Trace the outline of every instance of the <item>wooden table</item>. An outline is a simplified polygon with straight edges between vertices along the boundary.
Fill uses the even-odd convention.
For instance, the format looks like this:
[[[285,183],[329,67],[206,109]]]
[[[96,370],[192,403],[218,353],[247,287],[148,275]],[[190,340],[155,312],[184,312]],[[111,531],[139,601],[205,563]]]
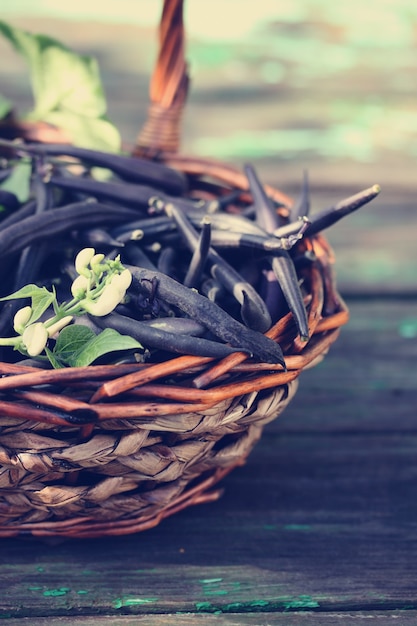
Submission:
[[[0,618],[11,626],[52,624],[101,626],[231,624],[319,626],[366,623],[411,625],[417,623],[417,417],[417,275],[415,182],[409,177],[407,184],[396,185],[389,159],[382,158],[379,178],[366,181],[388,183],[380,199],[328,233],[337,255],[339,284],[351,310],[351,320],[324,361],[301,376],[298,394],[283,416],[270,424],[245,466],[232,472],[223,482],[224,496],[217,502],[188,509],[164,521],[159,527],[133,536],[55,543],[24,539],[0,539]],[[322,167],[313,183],[313,206],[320,208],[358,189],[348,180],[346,184],[330,184]],[[107,77],[112,76],[119,92],[129,93],[133,74],[121,75],[108,70]],[[271,181],[276,159],[260,161],[260,171]],[[361,178],[376,169],[353,163],[352,168]],[[343,183],[346,164],[332,165]],[[295,177],[300,165],[297,161],[284,169]],[[133,118],[124,117],[126,134],[134,129]],[[398,178],[412,166],[408,159]]]

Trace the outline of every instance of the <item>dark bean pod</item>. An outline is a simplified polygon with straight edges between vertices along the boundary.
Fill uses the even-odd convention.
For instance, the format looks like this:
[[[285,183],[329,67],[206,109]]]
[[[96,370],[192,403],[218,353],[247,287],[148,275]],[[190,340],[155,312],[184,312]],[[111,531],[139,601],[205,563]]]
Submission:
[[[149,202],[155,195],[155,191],[152,187],[148,187],[143,185],[137,185],[129,183],[109,182],[100,181],[90,178],[83,178],[74,176],[68,177],[53,175],[48,178],[49,184],[71,191],[80,193],[102,200],[108,200],[119,203],[125,206],[146,210],[149,206]]]
[[[35,246],[31,245],[23,249],[18,260],[16,270],[14,286],[14,290],[18,290],[25,285],[35,281],[40,267],[47,253],[47,249],[44,242]],[[34,215],[40,215],[51,208],[53,204],[53,200],[51,190],[47,186],[42,179],[41,173],[43,166],[42,160],[38,159],[35,164],[33,191],[36,201],[36,205]],[[16,302],[16,311],[20,304]]]
[[[136,282],[136,286],[151,293],[152,288],[152,281],[157,278],[157,296],[180,309],[185,315],[200,322],[208,328],[213,334],[232,346],[248,352],[260,361],[270,363],[279,363],[286,367],[282,351],[279,345],[264,335],[245,326],[229,315],[217,305],[195,291],[183,286],[182,284],[163,274],[138,267],[128,266]]]
[[[296,241],[286,238],[280,238],[250,234],[233,232],[220,230],[212,230],[212,245],[217,248],[251,248],[266,252],[272,253],[275,251],[285,249],[289,250]]]
[[[124,247],[121,256],[123,262],[127,262],[131,264],[139,266],[144,267],[150,270],[157,270],[157,268],[153,262],[149,258],[141,246],[138,245],[133,242],[128,242]]]
[[[133,221],[125,224],[119,225],[111,230],[111,235],[121,242],[125,242],[130,240],[139,241],[145,238],[149,239],[158,237],[177,230],[176,226],[172,219],[171,219],[165,215],[156,215],[158,216],[149,217]]]
[[[200,227],[203,222],[206,218],[210,221],[213,229],[243,234],[263,236],[265,235],[265,231],[258,225],[251,220],[239,215],[223,213],[218,213],[211,214],[203,213],[199,214],[196,210],[190,209],[185,213],[195,227]]]
[[[111,259],[120,256],[122,263],[133,273],[133,282],[124,300],[110,316],[95,319],[95,328],[112,327],[137,339],[147,348],[141,358],[166,359],[166,352],[220,358],[240,350],[260,362],[286,365],[280,345],[263,334],[290,309],[302,340],[308,340],[307,315],[297,273],[305,263],[314,263],[315,259],[307,259],[306,245],[296,245],[300,239],[327,227],[374,197],[380,189],[375,186],[309,218],[309,198],[308,179],[305,173],[300,196],[288,218],[279,215],[276,204],[267,194],[253,166],[245,166],[250,192],[233,189],[191,176],[189,197],[186,177],[170,168],[144,160],[142,169],[139,159],[60,145],[9,144],[10,152],[18,157],[30,155],[33,161],[31,192],[36,199],[21,208],[19,202],[3,213],[0,228],[1,287],[3,296],[27,282],[55,285],[60,301],[67,299],[69,280],[74,278],[74,265],[68,271],[66,266],[80,247],[91,246]],[[7,336],[12,332],[13,314],[18,301],[4,303],[0,309],[0,335]],[[93,166],[106,167],[116,176],[110,181],[100,181],[91,177]],[[168,169],[172,177],[165,185],[160,178]],[[253,207],[246,206],[252,196]],[[79,169],[69,167],[74,161]]]
[[[194,251],[186,274],[183,281],[183,284],[188,287],[196,287],[200,281],[208,256],[210,250],[211,236],[211,227],[210,222],[204,222],[199,238]]]
[[[101,328],[111,328],[118,331],[119,333],[129,335],[138,341],[146,348],[156,348],[160,350],[182,354],[187,354],[195,356],[204,356],[216,358],[223,358],[235,352],[241,351],[241,348],[234,348],[223,343],[206,339],[192,335],[181,334],[180,332],[170,332],[116,313],[110,313],[109,315],[98,318],[93,318],[94,322]]]
[[[273,256],[271,262],[272,268],[286,300],[289,308],[293,314],[300,337],[303,341],[307,341],[309,337],[308,320],[303,298],[299,284],[297,275],[294,264],[290,256],[286,251],[282,251],[279,255]]]
[[[100,248],[120,248],[124,247],[124,243],[121,241],[114,238],[108,230],[100,227],[96,227],[83,230],[79,232],[79,238],[82,244],[88,246]]]
[[[19,201],[16,195],[13,193],[3,189],[0,189],[0,206],[12,211],[16,210],[19,206]]]
[[[236,299],[242,306],[244,299],[244,293],[251,298],[252,302],[250,312],[254,316],[249,318],[247,314],[245,321],[249,327],[259,331],[264,332],[269,329],[272,323],[270,316],[264,302],[252,285],[245,281],[237,271],[219,255],[215,249],[210,247],[207,258],[210,265],[210,270],[213,277],[217,278]],[[168,214],[173,217],[185,240],[190,249],[193,251],[198,243],[198,235],[194,228],[182,211],[177,207],[170,204],[166,208]]]
[[[124,180],[151,185],[166,192],[180,195],[186,191],[187,187],[186,177],[178,171],[157,162],[124,155],[105,152],[84,148],[72,145],[58,144],[27,144],[17,145],[13,142],[8,142],[11,148],[23,154],[58,156],[66,156],[74,158],[91,166],[102,167],[110,170]]]
[[[157,270],[170,276],[174,277],[176,272],[175,271],[177,255],[177,251],[174,247],[170,246],[165,246],[161,251],[158,257],[157,264]]]
[[[60,233],[85,226],[118,222],[123,219],[128,220],[133,218],[133,210],[110,206],[93,201],[86,201],[65,206],[58,209],[37,215],[33,215],[0,231],[0,259],[21,250],[27,246],[52,237]]]
[[[310,199],[309,180],[307,171],[303,171],[303,178],[302,187],[300,195],[298,199],[294,204],[290,212],[290,221],[293,222],[305,217],[308,217],[310,212]]]
[[[277,321],[288,312],[288,306],[281,287],[273,270],[269,267],[265,268],[262,273],[262,278],[260,284],[260,293],[268,309],[273,323]]]
[[[201,293],[205,295],[207,298],[213,302],[219,303],[225,296],[226,291],[219,281],[214,278],[210,277],[202,282],[200,289]]]
[[[207,328],[197,321],[190,318],[166,316],[168,317],[161,317],[154,319],[142,320],[142,323],[151,327],[162,330],[166,332],[175,333],[197,337],[203,337],[207,332]]]
[[[1,231],[10,226],[19,222],[35,213],[37,204],[36,200],[32,199],[23,205],[18,209],[7,215],[1,220],[0,225],[0,231]]]
[[[265,236],[265,232],[252,221],[237,215],[221,214],[210,214],[205,211],[200,211],[194,208],[188,208],[185,212],[186,216],[195,227],[201,228],[204,222],[208,220],[213,229],[236,233],[261,236]],[[149,238],[162,235],[175,231],[177,227],[174,221],[165,215],[159,215],[135,220],[133,222],[121,225],[112,230],[112,235],[122,241],[130,239],[138,240],[147,237]],[[175,200],[175,207],[180,205]],[[166,203],[162,203],[164,207]]]
[[[373,186],[345,199],[333,206],[311,216],[310,221],[310,225],[306,228],[305,236],[311,236],[333,225],[342,218],[352,213],[375,198],[380,192],[380,188],[378,184]]]
[[[244,170],[248,180],[250,192],[253,199],[253,204],[255,209],[256,221],[259,226],[267,232],[271,232],[280,225],[281,221],[274,204],[271,198],[268,197],[254,167],[249,164],[245,164]]]
[[[272,233],[277,241],[287,242],[281,248],[289,249],[295,244],[298,239],[298,230],[297,233],[291,231],[288,235],[277,235],[277,231],[282,225],[282,219],[277,212],[273,202],[267,195],[261,182],[253,166],[245,165],[245,172],[248,179],[250,191],[252,195],[255,212],[256,223],[268,233]],[[262,277],[260,289],[272,320],[276,321],[285,310],[285,306],[289,298],[294,298],[294,294],[289,287],[293,279],[293,274],[291,271],[291,276],[286,275],[288,271],[285,267],[285,264],[278,260],[274,260],[276,265],[279,269],[280,279],[276,271],[264,273]],[[277,251],[277,259],[284,258],[290,263],[290,256],[282,252]],[[297,307],[297,314],[301,315]],[[304,324],[301,317],[301,324]]]

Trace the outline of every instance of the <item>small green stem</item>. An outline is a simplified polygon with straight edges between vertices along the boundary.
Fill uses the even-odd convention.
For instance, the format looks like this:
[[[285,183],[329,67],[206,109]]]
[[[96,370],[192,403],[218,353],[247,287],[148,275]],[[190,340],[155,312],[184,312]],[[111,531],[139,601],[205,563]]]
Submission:
[[[19,334],[18,336],[14,337],[4,338],[0,338],[0,346],[16,346],[19,342],[21,338]]]

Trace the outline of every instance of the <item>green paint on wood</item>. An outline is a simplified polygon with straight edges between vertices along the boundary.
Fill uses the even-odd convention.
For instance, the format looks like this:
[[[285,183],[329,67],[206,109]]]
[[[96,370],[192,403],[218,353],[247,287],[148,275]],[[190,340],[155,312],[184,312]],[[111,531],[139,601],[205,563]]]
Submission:
[[[66,587],[61,587],[61,588],[45,590],[42,594],[46,597],[53,597],[65,595],[69,592],[70,592],[70,588]]]
[[[159,600],[155,597],[151,598],[144,598],[125,596],[120,597],[122,598],[116,598],[113,602],[113,608],[117,609],[121,609],[121,608],[134,606],[150,604]]]
[[[255,601],[241,602],[236,602],[230,603],[223,605],[215,605],[209,602],[200,602],[195,604],[196,610],[200,612],[220,613],[233,612],[242,612],[251,611],[255,610],[259,608],[263,608],[269,605],[269,601],[263,600],[253,600]]]
[[[207,595],[214,595],[218,596],[223,595],[228,595],[229,591],[222,589],[214,589],[212,590],[207,590],[204,592],[206,596]]]
[[[199,602],[194,605],[198,612],[215,613],[213,614],[240,612],[256,612],[257,610],[266,609],[271,611],[276,610],[292,611],[309,610],[319,608],[320,604],[309,595],[301,595],[293,597],[285,596],[268,600],[261,599],[244,602],[235,602],[222,605],[216,605],[210,602]]]
[[[216,610],[210,602],[197,602],[195,605],[197,611],[206,612],[211,612],[214,610]]]
[[[201,579],[199,582],[205,585],[207,584],[208,585],[218,583],[223,581],[223,578],[210,578],[208,579]]]
[[[417,318],[408,318],[401,320],[401,321],[398,327],[398,332],[401,337],[406,338],[413,338],[417,337]]]
[[[307,595],[301,595],[283,602],[285,610],[308,609],[315,608],[319,608],[319,603],[312,598],[311,596]]]
[[[203,586],[203,591],[204,595],[208,595],[215,596],[227,595],[241,589],[240,588],[241,584],[237,581],[226,581],[222,578],[210,578],[198,580]],[[224,584],[220,587],[220,583]]]
[[[255,601],[243,602],[235,602],[228,604],[223,607],[223,611],[227,612],[240,611],[238,610],[250,611],[259,608],[263,608],[269,606],[270,602],[266,600],[253,600]]]

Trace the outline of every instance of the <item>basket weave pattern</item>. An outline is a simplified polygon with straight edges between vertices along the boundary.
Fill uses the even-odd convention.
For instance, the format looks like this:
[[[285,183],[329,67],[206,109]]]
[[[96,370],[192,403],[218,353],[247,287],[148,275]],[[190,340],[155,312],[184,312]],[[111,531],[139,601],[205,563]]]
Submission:
[[[348,311],[335,286],[333,272],[334,256],[326,240],[318,235],[303,244],[315,253],[317,261],[302,271],[307,293],[306,302],[311,339],[305,344],[300,343],[291,313],[278,321],[266,334],[280,343],[284,351],[287,368],[250,361],[245,353],[235,353],[219,361],[206,357],[183,356],[161,363],[94,366],[56,370],[41,370],[17,364],[0,362],[0,537],[23,534],[86,537],[122,534],[140,531],[155,525],[164,518],[192,504],[211,501],[220,495],[220,490],[213,487],[233,468],[244,463],[262,433],[264,426],[283,411],[295,394],[299,373],[321,360],[348,318]],[[194,190],[199,189],[200,181],[210,179],[220,195],[236,188],[247,194],[247,179],[239,170],[215,161],[178,155],[180,120],[189,84],[185,60],[181,0],[166,0],[161,19],[159,56],[151,83],[151,101],[148,120],[138,138],[133,154],[157,159],[189,175]],[[267,186],[269,196],[288,206],[291,202],[281,191]],[[33,128],[26,136],[34,137]]]
[[[19,521],[20,530],[47,532],[51,512],[55,520],[51,525],[54,534],[65,530],[80,536],[107,530],[117,532],[117,524],[113,526],[111,521],[133,516],[139,528],[144,522],[138,523],[137,518],[150,519],[178,504],[186,486],[202,476],[222,475],[225,470],[243,462],[260,436],[264,424],[276,417],[289,401],[295,390],[295,384],[291,383],[264,394],[253,393],[225,400],[211,407],[179,414],[173,414],[107,421],[104,428],[99,428],[88,441],[76,443],[78,430],[59,431],[62,437],[50,436],[48,427],[39,423],[2,419],[1,471],[0,484],[3,493],[0,510],[3,536],[9,523]],[[63,474],[70,479],[79,472],[85,476],[82,484],[72,486],[62,482]],[[196,494],[192,492],[187,497],[190,501]],[[13,524],[7,529],[13,534]]]

